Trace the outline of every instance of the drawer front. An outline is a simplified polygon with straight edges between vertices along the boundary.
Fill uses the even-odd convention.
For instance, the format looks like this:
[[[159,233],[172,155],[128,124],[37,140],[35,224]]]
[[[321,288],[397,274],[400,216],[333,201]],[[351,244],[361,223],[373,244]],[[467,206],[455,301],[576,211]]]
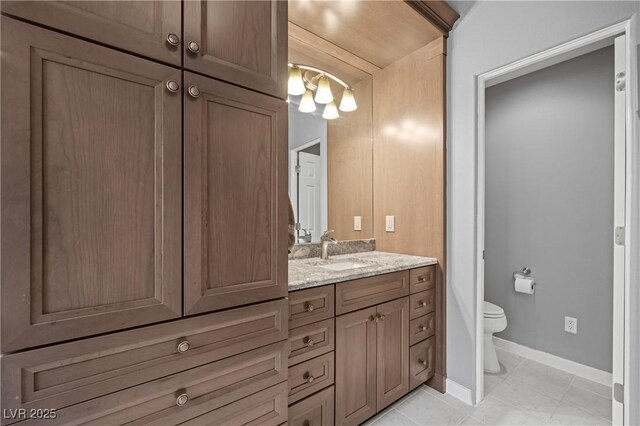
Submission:
[[[336,311],[338,315],[346,313],[382,303],[404,296],[409,295],[409,271],[398,272],[349,281],[336,284]]]
[[[277,343],[143,384],[62,409],[57,411],[57,424],[89,424],[104,425],[127,424],[137,425],[146,424],[178,424],[206,414],[247,397],[257,392],[280,384],[284,386],[282,393],[282,405],[286,406],[287,350],[287,341]],[[28,424],[46,424],[45,421],[33,421]]]
[[[428,290],[434,289],[436,281],[436,265],[429,266],[410,270],[410,290],[411,294]]]
[[[424,316],[415,319],[410,321],[410,345],[413,345],[426,339],[434,335],[435,335],[435,313],[431,313]]]
[[[2,404],[4,408],[62,408],[145,382],[173,374],[272,343],[286,339],[287,301],[280,300],[118,333],[5,356],[1,360],[3,384],[2,389]]]
[[[208,425],[243,426],[261,425],[262,426],[279,425],[286,421],[288,416],[287,395],[287,383],[280,384],[256,393],[248,397],[202,415],[181,424],[183,425],[198,426]]]
[[[329,353],[289,368],[288,374],[289,386],[289,404],[294,403],[334,383],[334,352]]]
[[[289,357],[289,365],[294,365],[334,350],[335,346],[334,319],[330,319],[293,329],[289,331],[289,338],[291,349]]]
[[[289,426],[334,426],[334,386],[330,387],[294,404],[289,407]]]
[[[435,289],[410,295],[410,319],[415,319],[422,316],[435,311]]]
[[[334,317],[335,307],[335,292],[334,285],[323,286],[289,293],[289,329],[293,328]]]
[[[415,345],[410,348],[410,381],[409,379],[410,390],[414,389],[428,380],[434,375],[435,359],[435,337],[432,337],[424,341]]]

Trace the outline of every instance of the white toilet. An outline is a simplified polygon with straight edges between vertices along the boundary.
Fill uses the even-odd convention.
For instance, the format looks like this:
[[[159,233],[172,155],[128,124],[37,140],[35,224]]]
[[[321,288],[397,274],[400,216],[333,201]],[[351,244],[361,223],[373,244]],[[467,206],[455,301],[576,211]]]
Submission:
[[[503,309],[496,305],[486,301],[484,301],[484,371],[490,373],[500,373],[500,367],[492,337],[494,333],[500,332],[506,329],[507,325],[507,320]]]

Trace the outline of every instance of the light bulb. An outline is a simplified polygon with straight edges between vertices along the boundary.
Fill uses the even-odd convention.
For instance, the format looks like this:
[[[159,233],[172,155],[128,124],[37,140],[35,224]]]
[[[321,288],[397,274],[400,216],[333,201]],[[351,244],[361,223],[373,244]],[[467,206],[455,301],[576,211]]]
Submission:
[[[313,95],[311,91],[310,90],[306,90],[303,95],[300,102],[298,110],[301,112],[308,113],[314,112],[316,110],[316,106],[313,99]]]
[[[292,95],[302,95],[306,90],[302,76],[300,68],[294,66],[289,69],[288,88],[288,93]]]
[[[318,88],[316,92],[315,99],[316,103],[325,104],[332,102],[334,98],[331,91],[329,78],[324,74],[319,80],[318,84]]]
[[[339,115],[338,110],[334,102],[332,101],[326,104],[323,112],[322,117],[328,120],[339,118]]]
[[[353,111],[357,109],[357,105],[352,91],[349,87],[344,89],[339,109],[342,111],[347,112]]]

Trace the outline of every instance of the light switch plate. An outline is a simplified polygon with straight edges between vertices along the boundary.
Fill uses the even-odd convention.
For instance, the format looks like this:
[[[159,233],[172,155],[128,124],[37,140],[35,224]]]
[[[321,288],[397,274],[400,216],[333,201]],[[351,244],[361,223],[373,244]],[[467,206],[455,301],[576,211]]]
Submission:
[[[392,216],[386,216],[385,221],[385,228],[386,232],[394,232],[395,230],[395,216],[391,215]]]
[[[354,216],[354,231],[361,231],[362,229],[362,217],[360,216]]]

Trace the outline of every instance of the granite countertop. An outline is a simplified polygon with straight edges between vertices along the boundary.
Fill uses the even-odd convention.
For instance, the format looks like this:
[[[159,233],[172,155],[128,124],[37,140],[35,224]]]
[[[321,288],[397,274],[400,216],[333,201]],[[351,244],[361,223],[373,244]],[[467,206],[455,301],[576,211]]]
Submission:
[[[332,256],[327,260],[315,258],[288,260],[289,285],[289,291],[297,290],[325,285],[404,270],[436,264],[438,259],[433,258],[376,251],[366,252]],[[319,266],[333,263],[354,262],[368,264],[369,266],[341,271],[332,271]]]

